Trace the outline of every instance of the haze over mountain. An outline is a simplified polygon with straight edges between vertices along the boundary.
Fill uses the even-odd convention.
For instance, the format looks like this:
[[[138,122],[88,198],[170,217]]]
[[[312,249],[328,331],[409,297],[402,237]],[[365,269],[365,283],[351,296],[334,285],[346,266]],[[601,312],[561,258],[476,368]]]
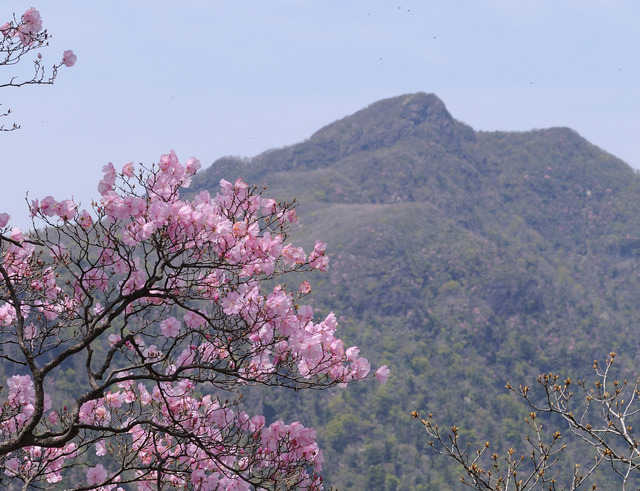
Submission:
[[[341,322],[342,337],[361,348],[375,366],[386,363],[393,371],[388,385],[356,384],[345,390],[314,394],[263,393],[250,395],[266,414],[298,419],[317,427],[326,452],[326,483],[345,489],[416,490],[463,489],[458,471],[428,448],[427,437],[408,415],[414,409],[431,412],[445,425],[459,424],[463,437],[479,445],[489,438],[497,448],[522,447],[524,408],[504,390],[505,382],[533,384],[538,373],[554,370],[578,378],[591,376],[591,363],[613,350],[620,354],[623,376],[633,377],[640,362],[638,327],[640,288],[638,264],[640,253],[640,178],[627,164],[586,141],[570,128],[555,128],[522,132],[478,132],[453,118],[436,95],[419,93],[383,100],[323,128],[302,143],[246,159],[222,158],[195,178],[190,193],[205,189],[215,193],[221,178],[268,186],[265,195],[288,201],[298,199],[300,224],[293,234],[308,247],[316,237],[328,243],[331,271],[311,277],[314,306],[321,312],[335,311]],[[570,448],[567,462],[592,459],[578,446]],[[599,488],[610,478],[597,474]]]

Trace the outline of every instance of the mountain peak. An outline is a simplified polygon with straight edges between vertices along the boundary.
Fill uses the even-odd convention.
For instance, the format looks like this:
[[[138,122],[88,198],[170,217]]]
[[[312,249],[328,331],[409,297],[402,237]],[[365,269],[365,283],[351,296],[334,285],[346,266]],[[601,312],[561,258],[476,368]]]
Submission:
[[[470,128],[454,120],[443,103],[436,95],[421,93],[408,94],[378,101],[364,109],[322,128],[311,137],[310,142],[317,143],[341,141],[351,151],[375,150],[384,147],[389,147],[406,138],[417,138],[424,141],[438,141],[442,143],[459,145],[461,139],[474,139],[473,132]]]
[[[418,124],[427,121],[434,122],[441,119],[453,120],[442,101],[435,94],[419,92],[418,93],[408,94],[385,99],[373,103],[366,108],[354,114],[355,116],[361,113],[374,112],[389,117],[390,113],[399,113],[405,117],[409,117]]]
[[[417,125],[428,121],[432,123],[444,120],[453,122],[453,119],[442,100],[435,95],[420,92],[397,97],[397,102],[402,109],[406,116],[410,117]],[[389,102],[396,102],[394,99],[389,99]]]

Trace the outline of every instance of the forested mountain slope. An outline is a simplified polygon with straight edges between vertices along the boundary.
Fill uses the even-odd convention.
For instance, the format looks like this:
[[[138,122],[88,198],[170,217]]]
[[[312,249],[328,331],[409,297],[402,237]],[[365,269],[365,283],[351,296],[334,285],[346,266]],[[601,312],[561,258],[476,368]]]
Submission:
[[[205,189],[215,192],[221,178],[268,186],[267,196],[299,203],[300,224],[294,234],[307,248],[318,237],[329,244],[330,272],[312,277],[314,305],[323,313],[333,309],[340,318],[343,339],[360,346],[374,365],[389,364],[393,373],[387,385],[362,384],[327,393],[295,394],[268,392],[248,395],[269,414],[298,419],[317,427],[326,451],[326,481],[339,489],[422,490],[462,489],[456,469],[429,449],[426,436],[408,414],[415,409],[433,413],[443,425],[459,424],[464,438],[479,444],[490,438],[497,448],[522,445],[524,408],[504,390],[505,382],[534,384],[538,373],[556,370],[576,378],[590,376],[592,362],[613,350],[619,353],[624,376],[633,377],[640,366],[639,333],[640,177],[625,163],[586,141],[569,128],[555,128],[525,132],[478,132],[453,118],[435,95],[419,93],[384,100],[321,129],[304,142],[247,159],[223,158],[195,178],[190,193]],[[580,446],[570,446],[568,459],[590,459]],[[597,474],[600,489],[609,478]]]

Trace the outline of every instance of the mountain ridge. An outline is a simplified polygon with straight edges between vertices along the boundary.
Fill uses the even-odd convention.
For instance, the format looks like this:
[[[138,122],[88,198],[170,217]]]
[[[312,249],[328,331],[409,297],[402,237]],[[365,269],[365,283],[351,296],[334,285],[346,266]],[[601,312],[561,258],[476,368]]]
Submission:
[[[477,154],[477,140],[516,138],[538,136],[544,138],[549,145],[561,146],[586,144],[596,151],[608,155],[611,161],[626,166],[623,162],[592,145],[570,128],[559,127],[518,132],[476,132],[469,126],[453,119],[441,100],[432,94],[416,93],[378,101],[355,113],[325,126],[316,132],[308,139],[300,143],[282,148],[269,150],[252,158],[242,159],[227,157],[220,159],[207,169],[203,174],[238,171],[259,177],[267,173],[297,170],[316,170],[333,166],[338,160],[343,161],[355,154],[373,155],[378,150],[389,151],[400,142],[410,140],[418,145],[411,150],[419,157],[430,157],[436,162],[439,151],[460,153],[466,159],[479,160],[484,156]],[[312,159],[307,155],[312,149],[314,154]]]

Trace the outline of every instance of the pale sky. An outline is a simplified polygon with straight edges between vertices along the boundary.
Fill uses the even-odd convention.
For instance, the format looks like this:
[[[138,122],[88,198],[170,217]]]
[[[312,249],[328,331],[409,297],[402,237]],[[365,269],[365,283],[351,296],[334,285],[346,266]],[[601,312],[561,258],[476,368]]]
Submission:
[[[31,198],[53,195],[57,199],[75,198],[87,205],[95,197],[102,166],[111,160],[118,169],[128,161],[151,163],[173,148],[182,161],[193,155],[206,167],[224,155],[252,156],[306,139],[323,126],[384,98],[422,90],[440,97],[454,117],[478,130],[514,130],[566,126],[636,168],[640,168],[640,149],[636,143],[640,123],[640,3],[635,0],[224,0],[1,0],[0,23],[32,6],[40,10],[45,28],[54,36],[49,47],[41,51],[47,66],[59,61],[64,49],[73,49],[79,58],[75,68],[62,68],[55,85],[2,90],[0,101],[22,127],[18,132],[0,133],[0,211],[12,214],[12,224],[28,228],[25,193]],[[0,67],[3,81],[14,74],[15,68]]]

